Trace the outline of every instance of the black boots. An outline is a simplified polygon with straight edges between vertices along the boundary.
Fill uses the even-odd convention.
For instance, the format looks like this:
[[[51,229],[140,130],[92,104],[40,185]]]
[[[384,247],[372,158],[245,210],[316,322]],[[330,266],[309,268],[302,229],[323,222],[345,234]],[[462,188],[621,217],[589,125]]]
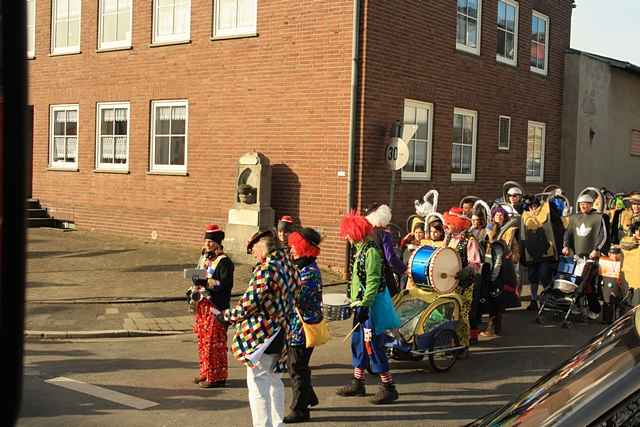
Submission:
[[[370,401],[372,403],[378,405],[391,403],[399,398],[399,396],[394,384],[392,383],[384,383],[380,385],[380,386],[378,391]]]
[[[337,390],[337,395],[345,397],[361,396],[365,396],[366,391],[365,384],[363,380],[359,380],[353,377],[350,385],[346,385],[342,387]]]
[[[310,420],[310,412],[307,408],[306,410],[294,410],[288,415],[283,418],[283,422],[286,424],[300,423],[305,422]]]

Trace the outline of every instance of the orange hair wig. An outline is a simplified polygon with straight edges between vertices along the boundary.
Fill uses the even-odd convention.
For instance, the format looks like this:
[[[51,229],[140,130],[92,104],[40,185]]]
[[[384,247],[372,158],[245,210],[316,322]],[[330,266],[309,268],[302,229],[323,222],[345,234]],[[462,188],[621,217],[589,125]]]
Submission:
[[[365,217],[361,215],[356,211],[352,211],[343,217],[340,223],[340,236],[343,238],[349,237],[352,241],[359,242],[365,240],[366,236],[372,231],[373,227]]]
[[[296,254],[301,257],[312,257],[317,258],[320,252],[320,248],[312,244],[302,236],[303,235],[296,231],[288,234],[288,243],[291,248],[295,248]]]
[[[445,224],[451,228],[452,232],[456,234],[461,232],[467,229],[471,226],[471,220],[462,214],[462,209],[458,207],[454,207],[444,214]]]

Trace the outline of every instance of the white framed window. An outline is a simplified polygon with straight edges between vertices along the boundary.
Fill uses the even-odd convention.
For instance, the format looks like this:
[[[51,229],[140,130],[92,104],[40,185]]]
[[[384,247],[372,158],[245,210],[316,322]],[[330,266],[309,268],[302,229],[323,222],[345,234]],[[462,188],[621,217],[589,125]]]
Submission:
[[[257,32],[257,0],[214,0],[214,30],[213,34],[214,38],[221,38],[238,36],[255,35]]]
[[[532,15],[531,46],[531,55],[530,70],[540,74],[546,75],[548,71],[549,28],[549,17],[533,10]]]
[[[527,151],[526,164],[526,183],[541,183],[544,179],[544,162],[545,150],[546,126],[544,123],[529,121],[528,126]]]
[[[153,43],[168,43],[190,41],[191,0],[154,0],[153,27]]]
[[[453,132],[452,155],[452,172],[451,177],[452,181],[475,181],[475,175],[476,148],[477,134],[477,112],[459,108],[454,108]]]
[[[188,100],[179,100],[177,101],[152,101],[151,160],[151,171],[186,173],[187,163]]]
[[[513,0],[498,0],[497,36],[497,50],[496,57],[497,61],[512,65],[517,65],[518,37],[518,24],[519,6],[517,2]]]
[[[50,110],[49,167],[53,169],[59,169],[76,170],[78,166],[78,128],[79,104],[66,104],[64,105],[51,105]]]
[[[409,160],[401,172],[401,178],[404,180],[431,180],[432,138],[433,114],[433,104],[424,102],[406,99],[404,102],[404,115],[403,124],[417,125],[416,131],[411,139],[407,141],[409,150]]]
[[[457,0],[457,27],[456,48],[460,50],[479,55],[480,53],[481,15],[482,0]]]
[[[97,121],[96,126],[96,170],[113,170],[124,171],[128,170],[129,142],[130,103],[98,103],[96,117]]]
[[[100,0],[99,27],[99,49],[108,49],[130,47],[131,43],[132,13],[132,0]]]
[[[501,150],[508,151],[510,147],[510,137],[511,119],[509,116],[505,116],[501,115],[499,118],[499,128],[498,149]]]
[[[82,0],[53,0],[52,9],[52,54],[79,53],[80,51],[81,1]]]
[[[36,0],[26,0],[27,24],[27,35],[26,39],[27,43],[27,53],[26,51],[27,58],[35,58],[35,29],[36,7]]]

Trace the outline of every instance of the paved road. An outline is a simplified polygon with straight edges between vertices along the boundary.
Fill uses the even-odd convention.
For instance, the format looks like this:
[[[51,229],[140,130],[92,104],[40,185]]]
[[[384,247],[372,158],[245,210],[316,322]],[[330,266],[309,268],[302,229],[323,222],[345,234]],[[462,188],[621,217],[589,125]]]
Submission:
[[[230,388],[223,390],[198,388],[190,382],[197,371],[197,354],[193,334],[162,337],[68,341],[45,341],[27,342],[25,385],[20,427],[53,426],[200,426],[205,425],[250,426],[250,416],[244,380],[246,370],[230,359]],[[350,328],[348,321],[331,323],[333,339],[315,352],[312,361],[314,380],[321,403],[312,413],[312,422],[308,426],[353,426],[365,424],[396,426],[458,426],[502,405],[568,356],[602,327],[598,324],[577,324],[570,331],[552,325],[541,326],[534,323],[532,313],[516,309],[506,314],[504,336],[473,347],[470,359],[459,361],[448,373],[438,374],[428,371],[423,362],[393,362],[392,369],[402,398],[395,404],[384,407],[372,406],[365,398],[340,398],[335,395],[335,389],[350,379],[351,371],[349,349],[342,339]],[[70,383],[60,377],[126,394],[125,400],[118,403],[59,386]],[[138,403],[133,397],[156,404],[146,409],[135,409],[127,405]],[[369,395],[376,391],[372,384],[368,389]]]

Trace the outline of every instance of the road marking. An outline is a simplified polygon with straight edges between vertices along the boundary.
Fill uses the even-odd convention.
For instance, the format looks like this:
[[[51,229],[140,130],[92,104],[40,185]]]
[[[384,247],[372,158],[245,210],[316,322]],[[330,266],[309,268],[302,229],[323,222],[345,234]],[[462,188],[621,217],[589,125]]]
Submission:
[[[137,409],[144,409],[159,405],[158,403],[150,401],[101,387],[64,377],[57,377],[45,381],[45,382],[68,389],[117,403]]]

